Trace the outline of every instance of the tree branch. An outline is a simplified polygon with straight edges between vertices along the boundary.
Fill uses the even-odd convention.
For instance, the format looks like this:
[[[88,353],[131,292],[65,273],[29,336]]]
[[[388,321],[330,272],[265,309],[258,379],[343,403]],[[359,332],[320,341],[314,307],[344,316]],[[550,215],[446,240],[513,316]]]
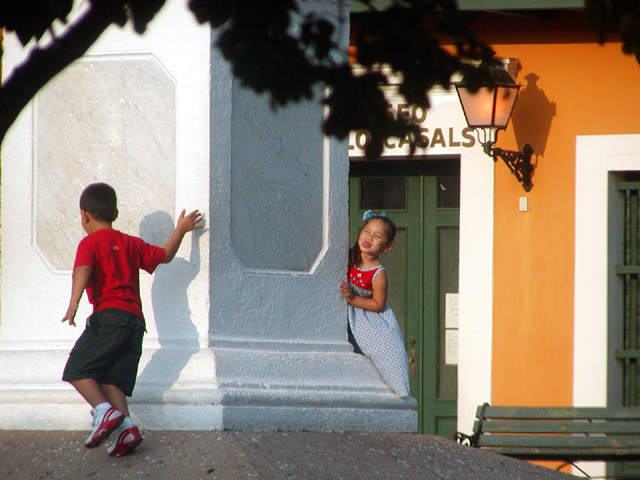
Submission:
[[[8,130],[20,113],[34,97],[51,79],[74,61],[83,56],[89,48],[112,23],[121,23],[126,18],[124,9],[126,0],[111,0],[107,2],[94,2],[87,12],[70,28],[60,37],[55,39],[51,45],[44,49],[37,47],[33,50],[26,61],[15,69],[7,80],[0,88],[0,145]]]

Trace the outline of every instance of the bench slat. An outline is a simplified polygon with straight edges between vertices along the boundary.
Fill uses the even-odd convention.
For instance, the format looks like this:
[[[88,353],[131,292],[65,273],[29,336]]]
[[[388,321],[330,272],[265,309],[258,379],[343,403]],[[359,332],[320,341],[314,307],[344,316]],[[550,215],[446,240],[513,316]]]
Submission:
[[[532,448],[528,449],[503,447],[505,448],[486,448],[485,450],[523,460],[552,460],[571,461],[575,460],[598,461],[640,460],[640,449],[626,449],[622,450],[602,449],[594,449],[588,450],[557,447],[551,448]]]
[[[506,419],[598,419],[606,420],[611,419],[617,419],[621,420],[628,419],[640,419],[640,407],[625,407],[617,408],[595,407],[515,407],[487,406],[484,413],[485,418]],[[476,417],[480,418],[482,406],[477,409]]]
[[[485,405],[478,406],[473,432],[472,445],[494,452],[525,460],[554,460],[571,461],[582,460],[603,461],[640,460],[640,407],[505,407]]]
[[[640,449],[640,437],[634,436],[594,436],[572,435],[547,435],[541,434],[525,435],[515,434],[503,435],[487,434],[480,437],[478,442],[478,446],[483,447],[539,447],[543,448],[560,447],[565,447],[589,449],[596,448],[607,448],[614,449],[635,448]]]
[[[577,420],[567,420],[563,421],[551,420],[535,421],[537,420],[493,420],[489,419],[484,421],[482,428],[483,433],[579,433],[628,434],[633,434],[640,435],[640,421],[599,421],[593,422]],[[477,430],[477,423],[475,427]]]

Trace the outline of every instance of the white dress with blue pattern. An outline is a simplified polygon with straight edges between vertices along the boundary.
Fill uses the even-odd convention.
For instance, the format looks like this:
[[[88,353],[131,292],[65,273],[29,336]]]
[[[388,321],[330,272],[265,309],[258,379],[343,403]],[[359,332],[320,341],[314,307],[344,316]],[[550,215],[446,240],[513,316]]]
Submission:
[[[408,359],[402,335],[394,314],[387,304],[381,312],[368,311],[348,304],[348,321],[355,340],[364,354],[369,357],[385,382],[400,396],[409,396]],[[349,284],[356,295],[366,298],[371,298],[373,294],[372,287],[376,275],[385,268],[381,265],[368,269],[362,270],[352,267],[349,272]],[[370,277],[370,281],[354,281],[356,276]]]

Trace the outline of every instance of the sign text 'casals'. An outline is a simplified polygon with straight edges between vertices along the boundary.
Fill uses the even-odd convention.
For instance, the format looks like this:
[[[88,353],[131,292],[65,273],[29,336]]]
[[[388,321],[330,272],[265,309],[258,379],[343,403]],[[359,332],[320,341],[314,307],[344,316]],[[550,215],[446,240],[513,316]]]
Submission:
[[[433,153],[443,153],[441,149],[462,148],[472,148],[477,142],[473,129],[465,126],[442,126],[442,125],[458,123],[449,115],[431,115],[435,112],[429,112],[430,125],[427,125],[427,109],[418,105],[396,104],[389,111],[389,115],[393,117],[404,117],[419,125],[419,139],[422,145],[414,152],[420,154],[427,153],[428,148]],[[384,143],[385,149],[382,155],[401,155],[409,153],[413,134],[407,134],[404,138],[391,137],[386,139]],[[355,156],[363,155],[365,150],[371,139],[370,133],[366,130],[360,130],[351,133],[349,141],[349,149],[350,155]],[[434,126],[435,123],[440,123],[440,126]]]

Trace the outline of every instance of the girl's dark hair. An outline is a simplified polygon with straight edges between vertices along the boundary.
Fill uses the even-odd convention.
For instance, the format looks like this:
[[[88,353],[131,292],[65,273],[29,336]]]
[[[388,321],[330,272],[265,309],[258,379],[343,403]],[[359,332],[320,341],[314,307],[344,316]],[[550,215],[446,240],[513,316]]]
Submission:
[[[116,220],[118,214],[116,192],[112,187],[104,183],[94,183],[85,188],[81,195],[79,204],[81,209],[87,212],[98,221],[108,222],[112,222]]]
[[[396,234],[396,227],[394,223],[386,216],[374,215],[366,220],[363,224],[360,230],[360,233],[370,221],[374,219],[379,219],[383,221],[387,228],[388,234],[388,244],[394,241]],[[354,244],[349,250],[348,263],[348,268],[357,267],[362,261],[361,251],[360,250],[357,239]]]

